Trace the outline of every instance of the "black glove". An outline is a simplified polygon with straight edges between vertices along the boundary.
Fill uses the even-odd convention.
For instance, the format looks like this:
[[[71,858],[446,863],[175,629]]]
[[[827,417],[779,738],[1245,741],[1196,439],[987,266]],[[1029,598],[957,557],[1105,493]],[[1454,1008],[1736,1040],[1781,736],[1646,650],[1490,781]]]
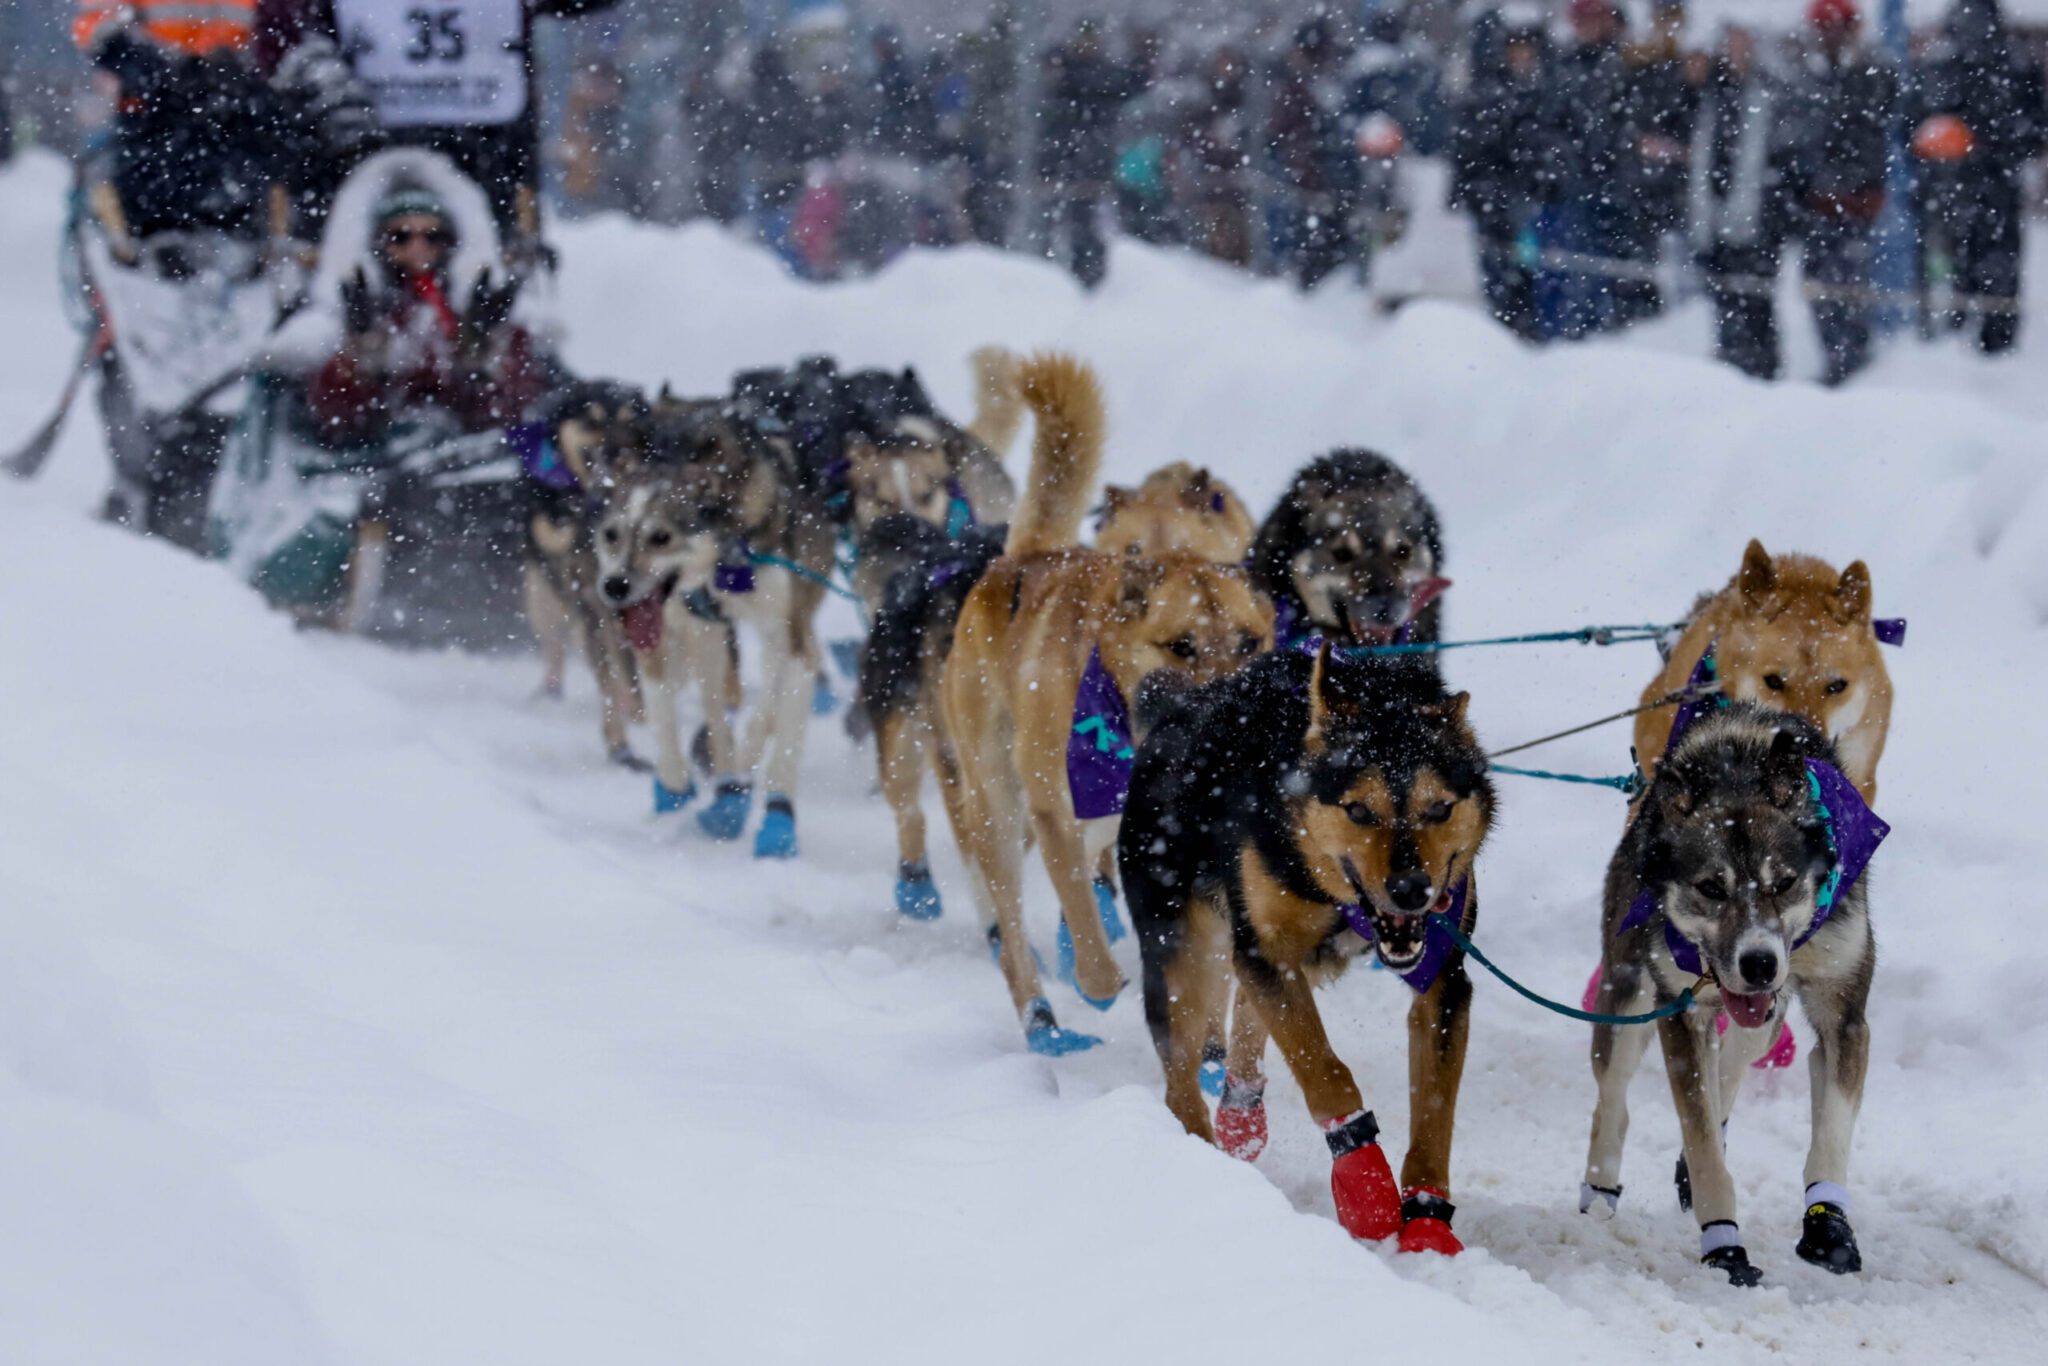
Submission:
[[[351,339],[361,338],[378,330],[372,290],[363,268],[359,266],[341,286],[341,295],[346,335]]]
[[[485,351],[498,331],[509,320],[520,289],[520,280],[516,277],[509,278],[502,287],[495,285],[492,273],[488,267],[480,271],[472,291],[469,309],[463,324],[461,343],[464,350],[473,355]]]

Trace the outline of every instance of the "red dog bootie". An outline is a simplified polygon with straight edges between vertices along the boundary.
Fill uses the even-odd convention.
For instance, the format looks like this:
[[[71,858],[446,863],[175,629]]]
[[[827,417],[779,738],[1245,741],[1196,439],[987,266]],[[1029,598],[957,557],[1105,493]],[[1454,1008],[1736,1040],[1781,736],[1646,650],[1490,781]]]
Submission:
[[[1217,1144],[1226,1154],[1247,1162],[1256,1162],[1268,1142],[1268,1128],[1263,1096],[1266,1081],[1264,1077],[1243,1078],[1226,1074],[1214,1121]]]
[[[1339,1223],[1355,1238],[1374,1241],[1386,1238],[1400,1232],[1402,1213],[1400,1194],[1384,1150],[1376,1142],[1378,1128],[1372,1112],[1364,1110],[1326,1124],[1326,1138],[1334,1159],[1331,1177],[1332,1191]]]
[[[1402,1224],[1398,1248],[1403,1253],[1434,1252],[1453,1257],[1464,1249],[1450,1226],[1456,1209],[1441,1192],[1425,1187],[1415,1187],[1406,1192],[1401,1204]]]

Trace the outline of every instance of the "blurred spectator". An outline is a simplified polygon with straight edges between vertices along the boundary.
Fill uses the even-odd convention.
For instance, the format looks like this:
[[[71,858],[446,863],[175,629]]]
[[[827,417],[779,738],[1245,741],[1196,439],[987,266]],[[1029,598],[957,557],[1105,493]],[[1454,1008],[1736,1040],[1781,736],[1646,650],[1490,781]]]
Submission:
[[[1053,194],[1052,221],[1064,232],[1071,271],[1085,287],[1098,286],[1106,269],[1106,253],[1100,230],[1100,203],[1111,187],[1117,154],[1117,127],[1124,105],[1142,90],[1139,74],[1108,56],[1097,23],[1086,19],[1077,25],[1069,41],[1046,54],[1046,89],[1040,136],[1039,168]]]
[[[1896,93],[1895,73],[1861,41],[1861,18],[1853,0],[1813,0],[1807,13],[1814,40],[1796,69],[1787,96],[1782,132],[1786,157],[1785,184],[1804,243],[1802,264],[1825,354],[1824,383],[1839,384],[1863,368],[1870,356],[1874,230],[1884,203],[1888,137]]]
[[[1782,243],[1788,226],[1775,133],[1783,102],[1781,89],[1759,68],[1755,39],[1746,30],[1731,26],[1703,76],[1691,149],[1690,204],[1692,243],[1716,317],[1716,354],[1724,361],[1758,378],[1775,378],[1781,363],[1774,294]]]
[[[1545,180],[1550,200],[1540,219],[1539,236],[1546,257],[1538,278],[1539,313],[1547,336],[1575,338],[1617,327],[1641,308],[1643,273],[1651,268],[1642,213],[1623,178],[1636,160],[1629,73],[1621,48],[1626,19],[1612,0],[1571,0],[1568,10],[1571,39],[1551,64],[1545,148],[1550,161]]]
[[[1548,117],[1548,41],[1542,24],[1490,24],[1475,54],[1471,88],[1457,111],[1451,145],[1451,205],[1471,213],[1478,246],[1480,276],[1486,302],[1494,316],[1527,340],[1543,335],[1536,304],[1537,218],[1546,197]]]
[[[1274,81],[1266,148],[1291,203],[1283,231],[1284,253],[1301,288],[1314,288],[1341,265],[1351,249],[1350,221],[1358,186],[1356,154],[1344,129],[1341,59],[1334,27],[1325,15],[1301,25]]]

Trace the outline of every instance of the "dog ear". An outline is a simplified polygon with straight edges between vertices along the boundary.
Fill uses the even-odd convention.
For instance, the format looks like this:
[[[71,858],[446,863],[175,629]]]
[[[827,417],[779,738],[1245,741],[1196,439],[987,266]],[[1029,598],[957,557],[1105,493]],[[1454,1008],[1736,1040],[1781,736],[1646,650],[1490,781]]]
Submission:
[[[1326,727],[1334,711],[1324,693],[1331,656],[1331,645],[1327,637],[1320,644],[1314,657],[1307,689],[1309,708],[1309,721],[1304,740],[1304,751],[1312,756],[1320,754],[1327,749]]]
[[[1810,746],[1802,733],[1790,726],[1782,726],[1775,731],[1765,762],[1763,776],[1766,793],[1773,806],[1787,810],[1807,795],[1809,790],[1805,761]]]
[[[1872,591],[1869,571],[1864,561],[1856,560],[1843,570],[1835,590],[1844,612],[1850,622],[1866,622],[1870,621]]]
[[[1418,708],[1419,713],[1446,729],[1462,729],[1465,725],[1470,692],[1462,691],[1447,698],[1442,702]]]
[[[1104,490],[1103,503],[1105,516],[1113,515],[1129,503],[1135,495],[1133,490],[1123,486],[1107,485]]]
[[[1770,556],[1759,540],[1753,538],[1747,546],[1738,576],[1738,586],[1743,596],[1753,602],[1762,600],[1772,591],[1776,583],[1775,569]]]

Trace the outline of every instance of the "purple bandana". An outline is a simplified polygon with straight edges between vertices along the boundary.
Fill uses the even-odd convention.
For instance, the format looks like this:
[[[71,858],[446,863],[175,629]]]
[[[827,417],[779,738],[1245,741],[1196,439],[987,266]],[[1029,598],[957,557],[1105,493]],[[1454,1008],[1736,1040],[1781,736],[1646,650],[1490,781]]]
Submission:
[[[1866,805],[1856,787],[1833,765],[1809,758],[1806,762],[1811,798],[1826,830],[1836,861],[1816,897],[1816,913],[1810,925],[1792,944],[1795,950],[1810,940],[1826,922],[1841,899],[1856,882],[1891,828]],[[1663,927],[1667,946],[1679,971],[1697,976],[1705,971],[1697,946],[1683,937],[1667,919]],[[1646,888],[1633,900],[1618,930],[1627,931],[1647,923],[1660,906],[1656,891]]]
[[[1465,916],[1468,880],[1462,880],[1453,891],[1450,909],[1441,915],[1430,914],[1426,924],[1422,956],[1414,966],[1399,975],[1417,993],[1426,992],[1439,977],[1456,942],[1442,922],[1447,920],[1462,927]],[[1344,903],[1340,907],[1351,929],[1369,943],[1375,938],[1370,916],[1363,906],[1356,903]]]
[[[738,595],[752,593],[755,589],[755,576],[751,553],[745,542],[740,541],[736,558],[730,562],[723,560],[715,566],[712,586],[719,592]]]
[[[1076,692],[1066,758],[1070,796],[1077,819],[1087,820],[1123,813],[1135,758],[1126,703],[1115,681],[1101,662],[1099,648],[1092,652]]]
[[[1888,646],[1903,647],[1906,638],[1907,626],[1907,618],[1892,618],[1890,619],[1875,619],[1872,623],[1874,633],[1879,641]]]
[[[508,428],[505,434],[506,443],[519,458],[522,470],[529,479],[545,488],[566,492],[576,492],[581,487],[574,471],[562,458],[548,434],[548,426],[542,423],[523,423]]]

